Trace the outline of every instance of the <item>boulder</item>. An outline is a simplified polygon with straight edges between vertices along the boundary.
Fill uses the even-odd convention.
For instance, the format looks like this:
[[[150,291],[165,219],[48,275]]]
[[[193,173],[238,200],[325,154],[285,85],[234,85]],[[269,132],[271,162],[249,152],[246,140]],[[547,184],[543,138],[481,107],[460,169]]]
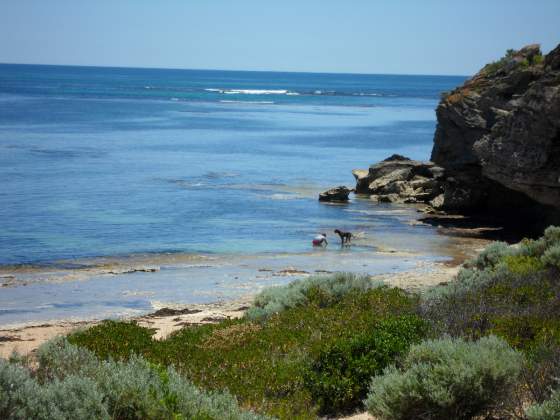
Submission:
[[[413,203],[428,202],[441,192],[441,183],[444,178],[444,170],[431,162],[416,161],[400,155],[392,155],[392,156],[370,167],[368,171],[362,170],[354,170],[353,174],[356,179],[356,192],[363,194],[369,194],[371,198],[380,202],[388,202]]]
[[[334,202],[347,202],[349,199],[349,194],[353,191],[345,186],[340,186],[333,188],[319,194],[319,201]]]

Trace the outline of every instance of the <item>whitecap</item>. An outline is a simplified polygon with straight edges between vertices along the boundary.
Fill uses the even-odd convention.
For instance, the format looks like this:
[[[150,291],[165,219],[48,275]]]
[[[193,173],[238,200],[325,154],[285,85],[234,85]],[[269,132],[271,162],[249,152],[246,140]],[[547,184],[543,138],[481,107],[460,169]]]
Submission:
[[[229,94],[237,94],[260,95],[275,94],[280,95],[287,94],[289,90],[281,89],[270,90],[264,89],[229,89],[231,90],[226,90],[222,93]]]
[[[230,103],[249,104],[273,104],[276,102],[272,101],[246,101],[226,100],[221,100],[218,102],[223,103]]]

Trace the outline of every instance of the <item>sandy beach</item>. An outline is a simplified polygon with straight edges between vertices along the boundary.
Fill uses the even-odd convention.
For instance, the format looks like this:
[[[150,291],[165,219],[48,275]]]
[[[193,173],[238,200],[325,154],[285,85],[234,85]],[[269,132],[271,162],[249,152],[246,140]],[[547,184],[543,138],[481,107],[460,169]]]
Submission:
[[[251,304],[254,294],[247,294],[243,298],[231,300],[225,300],[212,303],[167,306],[146,315],[123,318],[135,321],[141,325],[155,330],[154,338],[161,339],[187,325],[219,322],[224,319],[241,317]],[[380,280],[389,285],[417,291],[444,282],[451,281],[465,258],[475,253],[486,242],[477,238],[462,241],[467,247],[458,248],[455,258],[446,262],[418,262],[413,269],[396,273],[388,273],[371,276],[375,280]],[[0,329],[0,357],[9,357],[12,352],[16,351],[21,354],[30,354],[46,341],[58,335],[65,335],[76,329],[86,328],[98,323],[101,319],[93,319],[86,321],[71,321],[67,320],[44,323],[15,325]],[[294,279],[303,276],[299,270],[295,269],[292,273],[284,273]]]

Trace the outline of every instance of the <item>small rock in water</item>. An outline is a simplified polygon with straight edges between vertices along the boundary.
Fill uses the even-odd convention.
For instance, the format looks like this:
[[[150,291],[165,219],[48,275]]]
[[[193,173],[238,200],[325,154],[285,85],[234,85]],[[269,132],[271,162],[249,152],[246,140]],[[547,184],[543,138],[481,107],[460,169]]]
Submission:
[[[349,193],[353,191],[345,186],[339,186],[328,190],[324,192],[319,194],[319,201],[336,202],[347,202],[349,198],[348,199]]]

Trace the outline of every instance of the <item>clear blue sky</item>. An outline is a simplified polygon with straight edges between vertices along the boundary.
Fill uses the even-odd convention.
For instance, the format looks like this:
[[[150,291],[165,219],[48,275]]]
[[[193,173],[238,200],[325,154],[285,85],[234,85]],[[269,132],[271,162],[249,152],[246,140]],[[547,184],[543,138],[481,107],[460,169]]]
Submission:
[[[507,48],[516,48],[538,41],[546,53],[560,41],[560,0],[385,0],[40,0],[0,0],[0,63],[20,63],[256,70],[424,74],[472,74],[485,63],[501,56]]]

